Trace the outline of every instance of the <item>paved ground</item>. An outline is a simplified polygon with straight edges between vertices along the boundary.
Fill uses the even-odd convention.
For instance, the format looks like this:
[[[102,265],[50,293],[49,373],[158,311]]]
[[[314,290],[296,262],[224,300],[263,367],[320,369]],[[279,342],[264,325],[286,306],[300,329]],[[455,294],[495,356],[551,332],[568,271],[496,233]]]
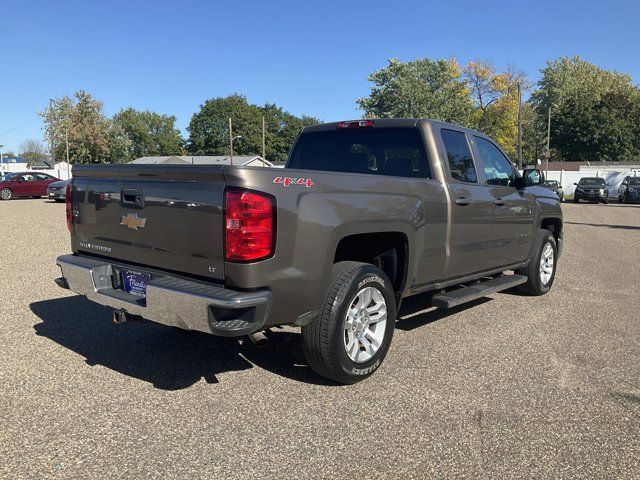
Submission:
[[[566,248],[554,289],[545,297],[533,299],[505,293],[448,314],[422,309],[418,300],[406,305],[387,362],[371,379],[352,387],[331,386],[315,376],[305,364],[296,330],[273,331],[268,349],[151,324],[112,325],[108,310],[55,287],[55,257],[69,250],[63,205],[37,200],[17,200],[0,204],[0,478],[266,478],[348,478],[450,477],[487,478],[640,478],[640,206],[566,204]]]

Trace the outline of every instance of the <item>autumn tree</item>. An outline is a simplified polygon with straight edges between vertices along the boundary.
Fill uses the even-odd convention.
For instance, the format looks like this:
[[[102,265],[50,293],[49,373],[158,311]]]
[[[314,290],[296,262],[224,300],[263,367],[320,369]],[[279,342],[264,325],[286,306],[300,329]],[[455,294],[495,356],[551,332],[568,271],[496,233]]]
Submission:
[[[66,96],[56,100],[41,114],[44,120],[46,136],[53,141],[54,150],[56,158],[66,158],[67,145],[70,160],[74,163],[99,163],[109,161],[111,146],[110,141],[112,137],[110,133],[111,121],[104,115],[102,102],[94,98],[87,92],[80,90],[74,94],[73,98]]]
[[[358,107],[363,110],[365,117],[376,118],[431,118],[465,125],[469,123],[473,106],[465,83],[461,77],[461,71],[454,59],[444,60],[434,60],[425,58],[406,62],[395,59],[390,59],[387,66],[373,72],[368,78],[372,84],[369,96],[357,100]]]
[[[524,73],[511,66],[501,72],[490,62],[476,60],[470,62],[464,67],[462,75],[467,84],[469,93],[474,106],[469,123],[479,130],[495,139],[512,158],[516,156],[518,125],[517,121],[518,103],[518,84],[523,94],[530,88],[530,83]]]

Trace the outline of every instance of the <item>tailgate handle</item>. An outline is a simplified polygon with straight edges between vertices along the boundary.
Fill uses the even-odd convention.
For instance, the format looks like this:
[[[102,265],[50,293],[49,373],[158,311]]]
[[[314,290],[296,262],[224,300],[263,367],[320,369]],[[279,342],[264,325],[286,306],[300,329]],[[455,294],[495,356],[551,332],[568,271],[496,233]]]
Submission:
[[[140,208],[144,208],[144,196],[142,188],[136,188],[132,189],[121,189],[121,204],[124,206]]]

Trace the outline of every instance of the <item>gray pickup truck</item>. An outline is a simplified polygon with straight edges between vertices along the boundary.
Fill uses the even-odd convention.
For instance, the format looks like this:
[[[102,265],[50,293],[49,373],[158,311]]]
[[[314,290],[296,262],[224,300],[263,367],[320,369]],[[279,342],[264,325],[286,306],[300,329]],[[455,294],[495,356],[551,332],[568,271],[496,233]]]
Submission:
[[[562,214],[557,195],[541,185],[545,179],[537,169],[520,174],[496,144],[484,134],[458,126],[424,119],[381,119],[332,123],[305,128],[295,141],[285,169],[231,166],[123,165],[75,166],[67,197],[67,219],[73,253],[56,259],[63,273],[56,283],[100,304],[113,307],[115,322],[144,318],[167,325],[224,336],[248,335],[256,342],[269,327],[280,325],[301,326],[305,356],[315,372],[341,383],[353,383],[368,377],[380,366],[390,346],[399,305],[404,297],[430,292],[434,307],[449,308],[515,286],[528,295],[542,295],[552,287],[562,244]]]

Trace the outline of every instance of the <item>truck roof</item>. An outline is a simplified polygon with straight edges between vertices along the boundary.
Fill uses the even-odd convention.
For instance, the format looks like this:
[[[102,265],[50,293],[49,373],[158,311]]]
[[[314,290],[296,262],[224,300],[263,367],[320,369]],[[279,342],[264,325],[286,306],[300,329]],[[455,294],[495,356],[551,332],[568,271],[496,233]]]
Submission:
[[[466,131],[486,137],[486,134],[463,126],[438,120],[423,118],[374,118],[372,119],[362,119],[343,121],[346,122],[365,120],[370,120],[374,123],[373,127],[367,127],[370,128],[403,128],[419,126],[417,124],[436,124],[453,126],[453,127],[466,130]],[[305,127],[303,133],[335,130],[342,121],[337,121]]]

